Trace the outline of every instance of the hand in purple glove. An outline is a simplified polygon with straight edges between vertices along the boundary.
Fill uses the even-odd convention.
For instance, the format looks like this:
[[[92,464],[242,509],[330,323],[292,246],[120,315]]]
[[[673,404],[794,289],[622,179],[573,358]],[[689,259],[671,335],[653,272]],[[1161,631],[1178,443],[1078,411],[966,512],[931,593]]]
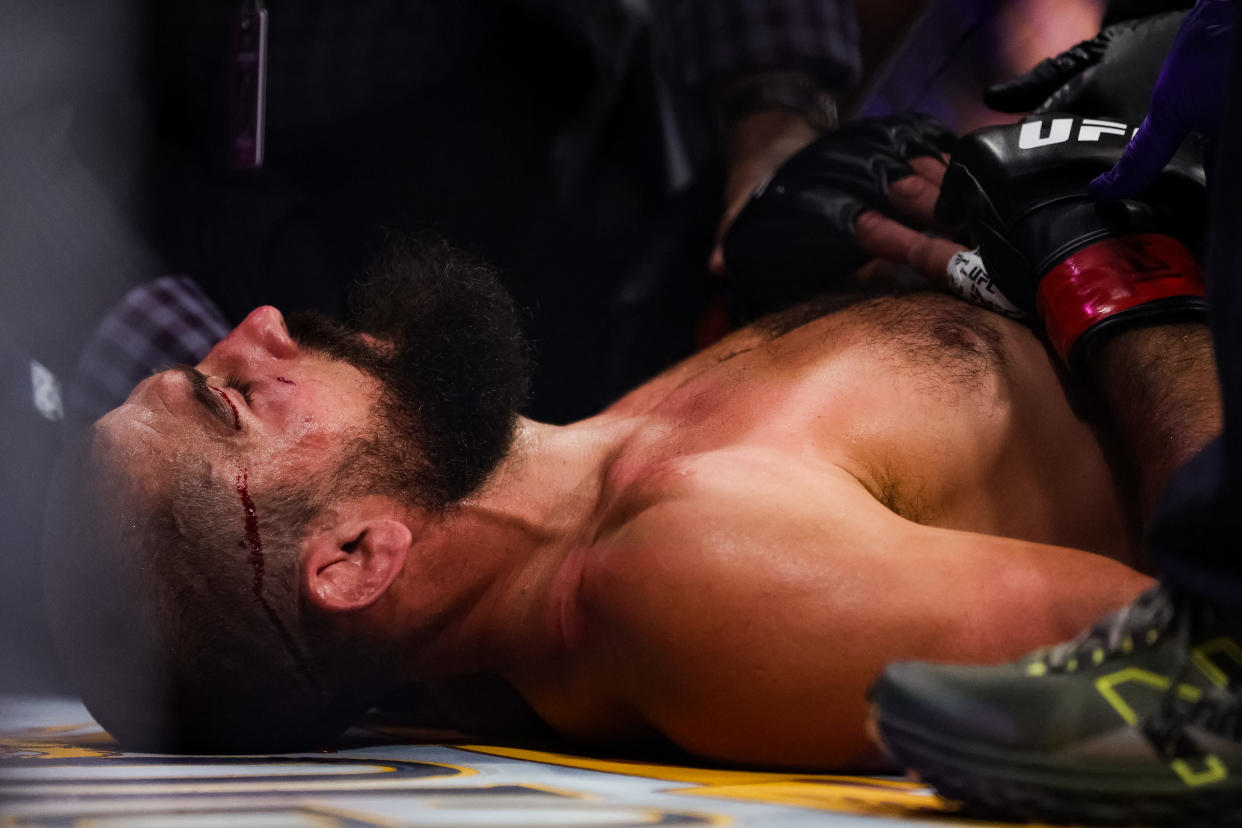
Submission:
[[[1224,88],[1226,84],[1235,13],[1233,0],[1198,0],[1179,29],[1154,87],[1149,112],[1113,169],[1090,182],[1089,191],[1096,199],[1115,200],[1132,196],[1146,188],[1162,170],[1189,132],[1197,131],[1204,137],[1205,161],[1210,159],[1211,140],[1219,129],[1224,107]]]

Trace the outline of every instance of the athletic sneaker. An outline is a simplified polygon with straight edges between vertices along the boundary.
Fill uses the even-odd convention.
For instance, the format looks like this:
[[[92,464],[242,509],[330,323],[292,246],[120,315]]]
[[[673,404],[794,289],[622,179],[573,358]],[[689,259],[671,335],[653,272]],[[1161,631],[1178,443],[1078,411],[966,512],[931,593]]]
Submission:
[[[949,798],[962,801],[967,810],[983,816],[1094,824],[1242,826],[1242,636],[1233,637],[1211,610],[1159,586],[1069,642],[1035,652],[1014,663],[995,667],[966,667],[908,662],[889,665],[871,691],[873,731],[892,758]]]

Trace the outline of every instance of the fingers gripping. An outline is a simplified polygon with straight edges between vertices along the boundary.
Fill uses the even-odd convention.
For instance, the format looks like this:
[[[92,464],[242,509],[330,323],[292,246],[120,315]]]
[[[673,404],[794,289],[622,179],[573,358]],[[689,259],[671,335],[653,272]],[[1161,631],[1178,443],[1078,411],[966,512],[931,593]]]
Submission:
[[[943,288],[949,287],[946,274],[949,263],[953,256],[965,250],[963,246],[949,240],[927,235],[887,217],[877,211],[869,210],[860,214],[854,224],[854,236],[858,244],[868,255],[889,261],[908,265],[935,286]]]
[[[921,176],[926,179],[938,189],[942,184],[948,162],[948,156],[942,153],[936,156],[923,156],[910,159],[910,166]]]
[[[888,191],[889,202],[902,214],[914,220],[920,228],[931,228],[944,229],[935,219],[935,204],[938,198],[946,167],[940,158],[923,157],[911,159],[909,163],[913,174],[891,182]]]
[[[730,284],[742,317],[766,313],[828,290],[846,289],[855,283],[851,275],[872,256],[855,239],[854,223],[861,213],[874,210],[898,221],[929,217],[944,166],[941,154],[952,147],[956,139],[949,130],[927,116],[904,114],[853,122],[811,144],[776,171],[766,185],[753,193],[724,238],[724,259],[728,265]],[[904,263],[911,257],[903,249],[889,260]],[[921,247],[914,249],[915,260],[921,255]]]

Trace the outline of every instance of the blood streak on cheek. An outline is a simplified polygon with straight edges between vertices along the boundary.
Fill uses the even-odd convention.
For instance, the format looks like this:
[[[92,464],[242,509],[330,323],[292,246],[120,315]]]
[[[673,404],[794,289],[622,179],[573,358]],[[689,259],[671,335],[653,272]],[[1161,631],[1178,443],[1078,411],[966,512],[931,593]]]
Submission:
[[[241,430],[241,423],[238,409],[226,394],[220,389],[212,387],[211,390],[223,399],[232,411],[234,419],[235,430]]]
[[[282,376],[277,376],[275,379],[279,382],[286,384],[293,385],[297,384],[295,382],[286,378]]]
[[[249,561],[254,572],[253,591],[260,602],[267,608],[267,602],[263,592],[263,583],[265,575],[265,562],[263,552],[263,546],[259,530],[255,506],[248,492],[248,475],[246,470],[241,470],[235,479],[235,486],[241,500],[245,515],[245,542],[239,545],[249,550]]]
[[[265,560],[255,505],[248,491],[248,473],[246,469],[240,469],[235,479],[235,488],[240,498],[244,513],[245,541],[238,544],[249,552],[249,559],[254,575],[252,589],[263,610],[276,629],[284,645],[294,661],[296,669],[312,681],[314,681],[290,633],[264,594]]]

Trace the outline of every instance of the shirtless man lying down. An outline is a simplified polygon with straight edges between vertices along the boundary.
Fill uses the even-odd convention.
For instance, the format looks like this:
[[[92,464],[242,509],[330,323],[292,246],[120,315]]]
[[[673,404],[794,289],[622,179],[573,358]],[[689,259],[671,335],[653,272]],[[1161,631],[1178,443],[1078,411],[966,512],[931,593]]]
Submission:
[[[866,689],[886,662],[906,658],[995,662],[1067,637],[1150,585],[1132,568],[1138,520],[1109,452],[1068,401],[1056,356],[1026,327],[941,294],[925,293],[802,306],[743,329],[630,393],[595,417],[559,428],[520,418],[525,356],[511,305],[486,271],[434,246],[397,250],[372,280],[356,328],[257,308],[196,367],[178,366],[141,382],[125,404],[99,420],[65,466],[49,524],[49,593],[58,638],[90,711],[124,745],[149,749],[217,752],[295,750],[325,743],[385,692],[405,683],[475,675],[500,676],[558,733],[582,744],[604,746],[666,740],[705,758],[766,765],[829,768],[872,758],[863,730]],[[1170,385],[1159,366],[1182,365],[1174,383],[1212,384],[1207,336],[1194,324],[1129,328],[1103,338],[1092,354],[1092,383],[1140,460],[1140,485],[1149,490],[1216,427],[1211,402],[1189,412],[1147,403]],[[1153,358],[1171,352],[1187,355],[1185,363]]]

